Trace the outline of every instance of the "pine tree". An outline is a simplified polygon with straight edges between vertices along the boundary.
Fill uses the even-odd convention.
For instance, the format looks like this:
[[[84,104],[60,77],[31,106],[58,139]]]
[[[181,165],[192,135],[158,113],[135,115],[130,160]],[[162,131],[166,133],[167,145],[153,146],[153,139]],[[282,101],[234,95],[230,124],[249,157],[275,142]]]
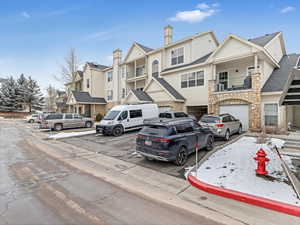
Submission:
[[[26,83],[25,87],[23,91],[24,95],[24,98],[23,103],[28,106],[30,113],[32,110],[33,109],[40,109],[43,107],[44,103],[44,99],[40,89],[36,81],[29,77]]]
[[[1,92],[0,109],[4,111],[14,111],[20,109],[20,107],[17,90],[17,85],[13,77],[10,77],[8,80],[3,83],[0,92]]]
[[[18,100],[20,104],[24,103],[24,99],[25,93],[27,89],[27,84],[28,82],[25,76],[23,75],[25,74],[21,74],[19,78],[18,78],[16,82],[17,84],[17,90]]]

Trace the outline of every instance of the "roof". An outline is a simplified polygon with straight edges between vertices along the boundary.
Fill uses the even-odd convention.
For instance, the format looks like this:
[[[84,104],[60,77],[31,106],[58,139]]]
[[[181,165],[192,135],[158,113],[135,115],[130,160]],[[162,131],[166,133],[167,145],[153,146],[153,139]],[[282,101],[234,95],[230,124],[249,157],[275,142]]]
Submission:
[[[67,93],[64,91],[57,90],[57,94],[60,96],[65,95]]]
[[[77,71],[77,72],[82,79],[83,76],[83,71]]]
[[[187,67],[193,65],[200,64],[206,62],[206,61],[213,52],[210,52],[210,53],[197,59],[194,61],[188,64],[185,64],[177,66],[164,69],[162,72],[164,72],[177,69]]]
[[[72,91],[72,93],[74,97],[77,102],[90,103],[99,103],[106,104],[106,100],[104,98],[100,98],[92,97],[90,96],[89,92],[78,92]]]
[[[160,83],[160,85],[161,85],[177,100],[185,100],[185,98],[173,87],[168,83],[165,79],[157,77],[153,77],[153,79],[154,79]]]
[[[139,101],[152,102],[153,102],[153,100],[146,92],[139,90],[133,90],[132,88],[131,92],[132,91],[135,96],[136,96]]]
[[[139,43],[135,42],[135,43],[147,53],[153,50],[155,49],[150,48]]]
[[[290,54],[282,57],[281,61],[279,62],[280,68],[274,69],[272,73],[264,85],[262,89],[262,92],[272,92],[283,91],[284,88],[292,72],[293,68],[295,68],[300,56],[300,54]]]
[[[66,108],[67,106],[66,102],[56,102],[56,106],[59,108]]]
[[[92,62],[87,62],[87,66],[88,65],[92,68],[96,68],[102,70],[108,68],[108,66],[103,65],[94,63]]]
[[[247,40],[253,43],[262,47],[263,47],[268,43],[276,36],[281,32],[274,32],[276,33],[267,34],[263,36],[258,37],[249,39]]]

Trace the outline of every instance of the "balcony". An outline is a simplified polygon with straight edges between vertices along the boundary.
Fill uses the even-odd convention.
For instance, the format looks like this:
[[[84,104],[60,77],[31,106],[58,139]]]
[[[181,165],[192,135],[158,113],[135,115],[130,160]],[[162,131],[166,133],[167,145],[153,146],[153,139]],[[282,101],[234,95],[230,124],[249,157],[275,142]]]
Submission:
[[[145,65],[141,65],[141,66],[136,67],[135,71],[131,71],[127,72],[127,80],[128,82],[133,81],[139,80],[146,79],[147,75],[145,68]]]
[[[216,82],[215,88],[215,92],[219,92],[234,91],[238,91],[243,90],[252,89],[252,79],[251,75],[247,75],[242,82],[230,82],[230,79],[222,79]]]

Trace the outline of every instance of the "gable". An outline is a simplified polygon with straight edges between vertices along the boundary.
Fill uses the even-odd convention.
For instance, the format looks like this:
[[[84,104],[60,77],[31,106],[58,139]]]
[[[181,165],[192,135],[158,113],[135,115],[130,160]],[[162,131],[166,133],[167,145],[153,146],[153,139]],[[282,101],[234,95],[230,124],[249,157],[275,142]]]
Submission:
[[[74,99],[74,95],[72,94],[70,94],[68,99],[66,103],[66,104],[71,105],[72,105],[77,103],[75,97]]]
[[[127,97],[125,101],[127,104],[135,104],[139,102],[139,101],[135,95],[131,92],[130,92]]]
[[[214,56],[215,60],[227,58],[229,58],[242,55],[251,54],[252,52],[252,46],[246,44],[236,39],[232,38],[230,38],[218,51]]]
[[[127,62],[132,61],[145,55],[145,52],[142,51],[141,48],[138,47],[134,44],[131,48],[129,52],[128,53],[128,54],[125,59],[126,59],[125,61]]]
[[[165,91],[158,83],[153,80],[152,80],[149,85],[145,88],[145,92],[154,100],[154,102],[174,101],[174,100],[170,95],[170,94]]]
[[[283,55],[284,47],[283,45],[282,47],[282,41],[281,41],[279,36],[278,36],[268,44],[265,47],[265,48],[276,61],[279,62],[281,59]]]

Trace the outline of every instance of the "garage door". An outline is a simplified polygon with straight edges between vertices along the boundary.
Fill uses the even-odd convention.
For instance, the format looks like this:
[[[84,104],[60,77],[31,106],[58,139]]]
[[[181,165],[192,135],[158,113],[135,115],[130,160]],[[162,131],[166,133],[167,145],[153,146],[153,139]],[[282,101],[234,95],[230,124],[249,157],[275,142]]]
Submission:
[[[220,106],[220,114],[223,114],[228,113],[235,117],[235,118],[240,120],[242,124],[243,128],[243,130],[247,131],[249,127],[249,106],[247,105],[223,105],[225,106]]]

